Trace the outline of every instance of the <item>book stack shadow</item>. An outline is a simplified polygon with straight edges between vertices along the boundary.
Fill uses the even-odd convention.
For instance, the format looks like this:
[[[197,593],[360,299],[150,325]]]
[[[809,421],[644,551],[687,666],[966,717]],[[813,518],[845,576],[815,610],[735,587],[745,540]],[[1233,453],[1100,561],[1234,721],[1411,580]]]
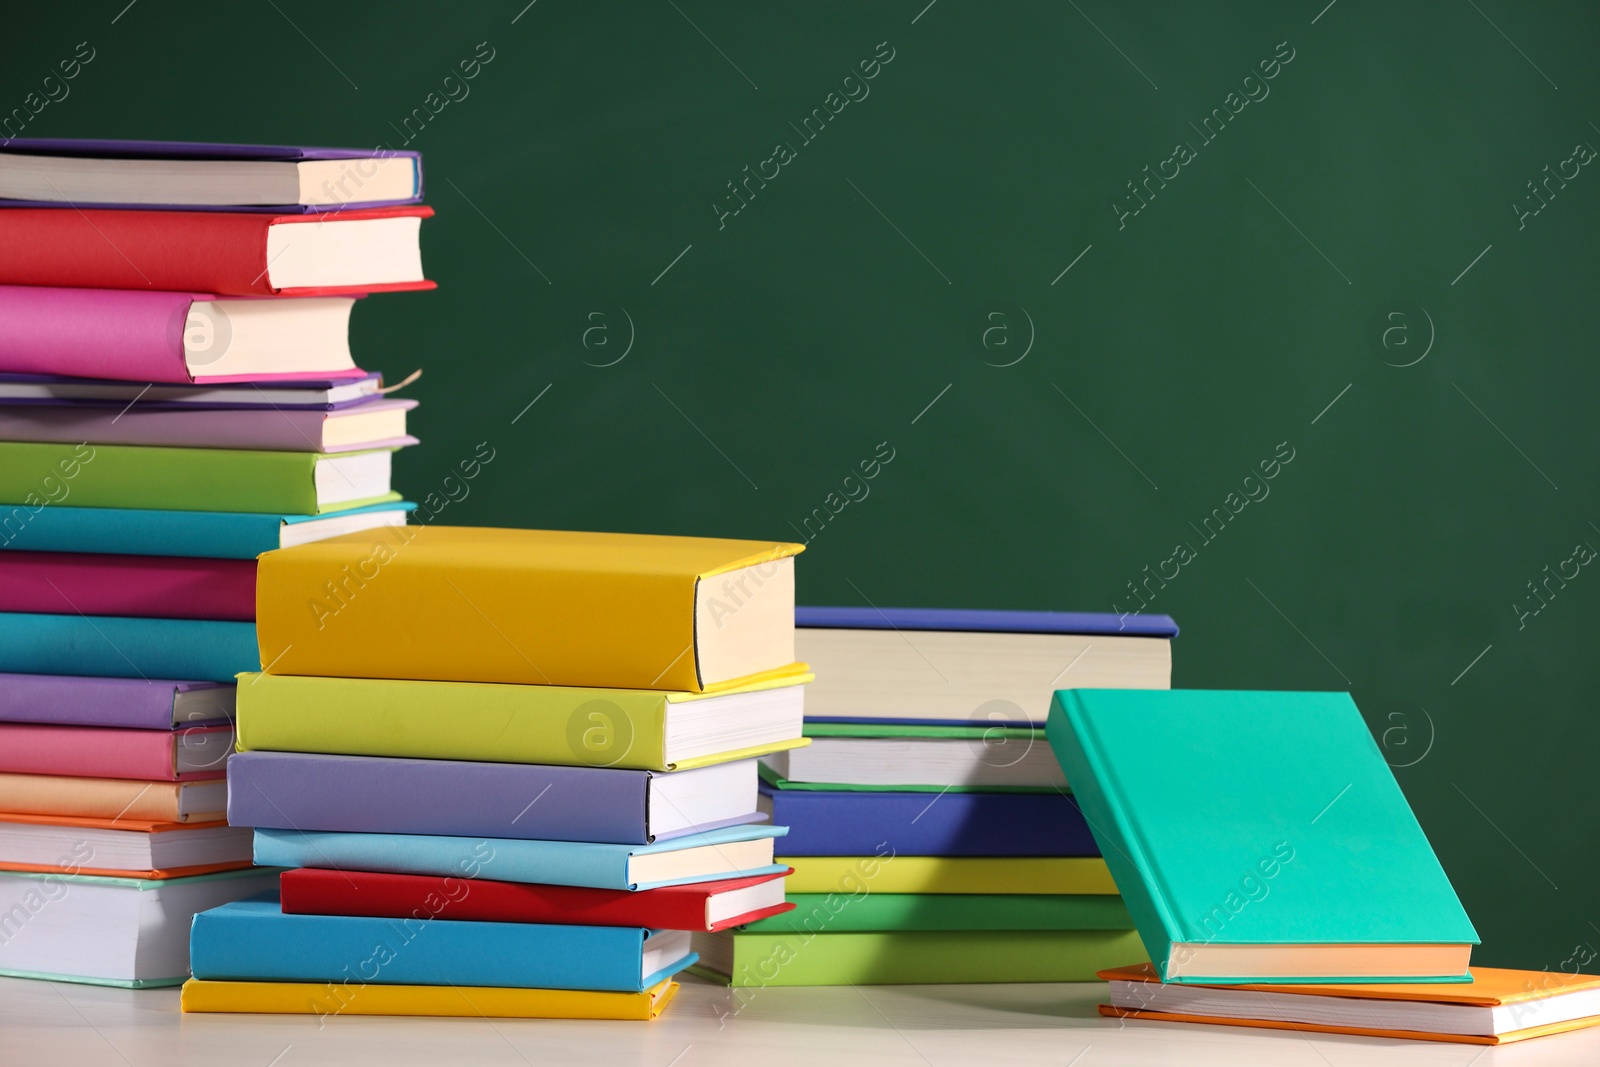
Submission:
[[[695,962],[690,936],[783,913],[786,867],[772,857],[785,828],[769,824],[758,803],[757,757],[802,745],[804,666],[794,659],[793,545],[732,540],[426,526],[347,535],[262,556],[258,627],[265,670],[239,678],[238,753],[229,777],[229,821],[255,828],[255,861],[284,868],[278,898],[231,903],[195,916],[184,1011],[627,1019],[655,1019],[677,992],[674,976]],[[324,601],[352,573],[363,575],[332,609]]]
[[[1093,685],[1162,688],[1170,685],[1171,639],[1178,632],[1170,619],[1053,613],[868,608],[799,608],[796,643],[818,676],[808,695],[805,731],[811,746],[762,757],[762,808],[791,830],[781,843],[780,861],[795,868],[788,885],[795,911],[696,939],[702,968],[736,986],[1080,981],[1141,951],[1133,923],[1042,729],[1052,692],[1067,677]]]
[[[378,159],[369,152],[249,146],[9,139],[0,148],[0,910],[0,973],[133,987],[180,984],[188,975],[188,924],[193,913],[270,888],[273,873],[253,869],[250,832],[225,823],[227,763],[234,747],[235,675],[260,668],[255,629],[256,554],[333,533],[404,522],[410,506],[389,489],[390,454],[416,440],[405,433],[410,401],[384,399],[379,377],[355,365],[347,331],[353,307],[371,290],[429,288],[420,265],[421,163],[415,155]],[[326,196],[303,184],[308,166],[332,189]],[[391,202],[379,210],[357,210],[367,200]]]

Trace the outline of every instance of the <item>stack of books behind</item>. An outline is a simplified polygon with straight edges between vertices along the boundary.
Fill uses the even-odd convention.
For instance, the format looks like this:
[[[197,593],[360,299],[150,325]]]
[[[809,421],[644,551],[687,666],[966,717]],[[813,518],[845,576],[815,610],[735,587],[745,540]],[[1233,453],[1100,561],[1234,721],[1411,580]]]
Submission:
[[[408,507],[388,486],[390,452],[406,444],[407,401],[383,400],[378,377],[355,367],[346,331],[355,298],[375,289],[424,289],[417,237],[423,206],[354,210],[363,200],[415,205],[422,192],[418,157],[375,158],[371,152],[215,145],[11,139],[0,148],[0,973],[135,987],[178,984],[188,976],[188,924],[193,913],[270,888],[274,873],[252,868],[250,831],[226,825],[226,764],[234,743],[235,674],[260,668],[254,625],[258,552],[331,533],[404,522]]]
[[[785,912],[784,867],[772,858],[784,827],[767,825],[757,801],[757,756],[801,746],[806,666],[795,661],[793,545],[716,539],[423,526],[347,535],[265,554],[260,563],[258,634],[264,671],[240,677],[237,746],[229,777],[229,821],[255,828],[255,861],[284,868],[279,900],[232,903],[195,916],[185,1011],[654,1019],[676,993],[675,975],[695,962],[690,936]]]
[[[1030,612],[808,607],[798,609],[798,652],[818,674],[808,696],[805,732],[812,745],[763,758],[762,798],[774,821],[790,826],[778,861],[794,867],[789,886],[795,912],[695,939],[703,968],[737,986],[1080,981],[1141,951],[1131,920],[1042,730],[1053,692],[1061,683],[1158,689],[1171,685],[1171,618]]]

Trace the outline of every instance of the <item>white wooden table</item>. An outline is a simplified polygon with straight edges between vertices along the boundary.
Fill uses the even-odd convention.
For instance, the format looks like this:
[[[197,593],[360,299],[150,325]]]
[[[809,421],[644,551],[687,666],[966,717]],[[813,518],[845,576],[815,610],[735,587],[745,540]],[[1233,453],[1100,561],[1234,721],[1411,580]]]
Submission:
[[[1130,1022],[1125,1025],[1095,1014],[1105,986],[1090,984],[828,988],[745,991],[742,1008],[731,991],[691,977],[667,1012],[654,1023],[338,1017],[320,1026],[316,1017],[181,1014],[176,989],[134,991],[0,978],[0,1065],[38,1067],[171,1067],[189,1064],[227,1064],[239,1067],[470,1065],[504,1067],[557,1067],[587,1063],[644,1067],[778,1066],[828,1062],[853,1067],[937,1067],[973,1063],[1096,1067],[1159,1064],[1302,1067],[1363,1067],[1400,1063],[1456,1067],[1600,1064],[1600,1029],[1496,1048],[1213,1027]]]

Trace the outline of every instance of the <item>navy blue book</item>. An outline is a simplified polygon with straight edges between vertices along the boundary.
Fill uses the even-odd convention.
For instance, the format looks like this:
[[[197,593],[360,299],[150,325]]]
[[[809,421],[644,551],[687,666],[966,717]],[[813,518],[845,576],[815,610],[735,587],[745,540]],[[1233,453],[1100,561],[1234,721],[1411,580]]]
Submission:
[[[687,931],[655,931],[639,928],[445,920],[424,915],[413,919],[285,914],[275,899],[235,902],[194,915],[190,941],[191,970],[195,979],[225,981],[344,982],[387,984],[480,986],[640,992],[689,966],[699,958],[690,950]]]
[[[811,666],[817,677],[805,692],[807,722],[904,723],[981,726],[1040,726],[1046,721],[1056,689],[1169,689],[1171,684],[1171,643],[1179,627],[1166,615],[875,607],[796,607],[795,657]]]
[[[1177,636],[1179,630],[1173,619],[1166,615],[926,608],[820,607],[796,606],[796,627],[814,628],[1011,633],[1144,636],[1169,638]]]
[[[1059,793],[910,792],[781,790],[764,782],[761,786],[762,805],[774,822],[790,828],[781,848],[785,856],[871,856],[886,844],[898,855],[964,857],[1092,857],[1101,855],[1087,824],[1072,797]]]

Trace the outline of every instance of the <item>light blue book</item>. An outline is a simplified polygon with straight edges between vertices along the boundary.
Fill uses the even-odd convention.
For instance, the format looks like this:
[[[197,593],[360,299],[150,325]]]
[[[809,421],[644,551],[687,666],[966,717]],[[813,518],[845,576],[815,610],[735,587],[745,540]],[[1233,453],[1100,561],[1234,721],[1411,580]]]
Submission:
[[[1477,934],[1360,713],[1348,693],[1085,689],[1056,692],[1046,733],[1162,981],[1184,983],[1465,982]]]
[[[276,981],[351,984],[451,985],[640,992],[695,963],[688,932],[634,928],[445,920],[426,916],[402,919],[372,917],[284,914],[276,901],[252,900],[229,904],[195,915],[190,935],[190,963],[195,979],[226,981]]]
[[[10,673],[197,680],[233,683],[236,674],[261,670],[255,627],[251,622],[15,613],[0,612],[0,672]]]
[[[264,552],[378,526],[403,523],[416,504],[397,500],[318,516],[74,507],[46,507],[29,515],[25,522],[0,523],[0,549],[187,557],[252,559]]]
[[[787,827],[743,825],[642,845],[462,837],[256,829],[253,859],[259,865],[343,869],[598,888],[628,891],[782,872],[788,868],[772,863],[773,839],[787,834]]]

